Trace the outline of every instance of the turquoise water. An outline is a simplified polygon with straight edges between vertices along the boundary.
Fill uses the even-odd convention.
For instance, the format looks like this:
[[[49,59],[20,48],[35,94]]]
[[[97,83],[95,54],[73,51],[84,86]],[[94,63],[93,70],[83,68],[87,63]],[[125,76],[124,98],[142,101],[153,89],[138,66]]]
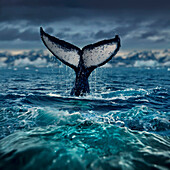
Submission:
[[[91,93],[84,97],[72,97],[69,95],[75,78],[74,73],[68,68],[27,68],[25,69],[20,68],[16,69],[0,69],[0,169],[99,169],[168,169],[170,166],[170,80],[170,73],[167,68],[155,69],[133,68],[100,68],[93,72],[89,80],[91,89]]]

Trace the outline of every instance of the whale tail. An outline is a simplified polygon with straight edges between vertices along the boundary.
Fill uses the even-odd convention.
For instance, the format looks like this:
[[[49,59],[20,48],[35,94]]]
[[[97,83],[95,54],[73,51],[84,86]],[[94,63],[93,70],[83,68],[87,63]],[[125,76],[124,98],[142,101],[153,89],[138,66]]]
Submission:
[[[71,94],[78,96],[82,94],[89,93],[90,91],[89,89],[88,78],[91,72],[96,68],[105,64],[109,61],[116,55],[119,50],[120,46],[120,39],[118,35],[115,36],[115,38],[106,40],[100,41],[96,43],[92,44],[86,46],[81,49],[72,44],[52,36],[44,32],[42,28],[40,28],[41,39],[45,45],[53,55],[66,65],[70,67],[75,70],[76,74],[76,79],[75,84],[72,90]]]
[[[42,26],[40,29],[41,38],[46,47],[47,47],[52,54],[62,62],[68,66],[74,69],[76,69],[78,66],[81,60],[86,68],[90,68],[91,67],[95,68],[101,66],[105,64],[112,59],[112,57],[116,55],[116,54],[119,50],[120,46],[120,39],[118,35],[115,36],[115,38],[107,40],[100,41],[96,43],[88,45],[82,48],[82,50],[74,45],[65,41],[59,39],[48,34],[43,31]]]

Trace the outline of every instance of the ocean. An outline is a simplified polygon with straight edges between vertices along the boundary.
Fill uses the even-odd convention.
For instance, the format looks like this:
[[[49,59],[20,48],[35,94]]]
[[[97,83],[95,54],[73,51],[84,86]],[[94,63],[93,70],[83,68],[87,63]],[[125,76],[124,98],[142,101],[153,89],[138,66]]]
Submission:
[[[170,166],[170,70],[167,68],[99,68],[95,70],[89,78],[91,93],[83,97],[78,97],[70,96],[70,92],[73,86],[75,75],[70,68],[64,66],[60,68],[49,67],[47,68],[37,68],[33,67],[0,69],[0,169],[5,170],[26,170],[43,169],[48,170],[57,169],[62,170],[67,169],[88,170],[117,169],[129,170],[138,169],[157,169],[168,170]]]

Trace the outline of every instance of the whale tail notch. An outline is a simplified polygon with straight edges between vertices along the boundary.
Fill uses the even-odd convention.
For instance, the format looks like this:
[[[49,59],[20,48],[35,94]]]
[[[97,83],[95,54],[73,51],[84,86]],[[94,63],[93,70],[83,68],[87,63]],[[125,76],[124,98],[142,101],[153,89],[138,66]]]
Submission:
[[[116,54],[119,50],[120,46],[120,39],[118,35],[115,36],[115,38],[107,40],[100,41],[96,43],[88,45],[82,48],[82,50],[76,46],[72,44],[52,36],[43,31],[42,26],[40,29],[41,38],[46,47],[48,48],[50,52],[62,62],[75,70],[78,66],[81,59],[82,60],[86,68],[96,68],[105,64],[112,59],[112,57],[116,55]]]

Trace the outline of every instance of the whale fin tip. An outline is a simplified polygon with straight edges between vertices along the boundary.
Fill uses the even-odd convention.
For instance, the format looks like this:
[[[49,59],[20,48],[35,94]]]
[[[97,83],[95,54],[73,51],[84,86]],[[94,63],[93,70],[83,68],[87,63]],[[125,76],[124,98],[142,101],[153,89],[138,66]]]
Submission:
[[[44,31],[42,27],[40,27],[40,32],[41,38],[44,33]]]

